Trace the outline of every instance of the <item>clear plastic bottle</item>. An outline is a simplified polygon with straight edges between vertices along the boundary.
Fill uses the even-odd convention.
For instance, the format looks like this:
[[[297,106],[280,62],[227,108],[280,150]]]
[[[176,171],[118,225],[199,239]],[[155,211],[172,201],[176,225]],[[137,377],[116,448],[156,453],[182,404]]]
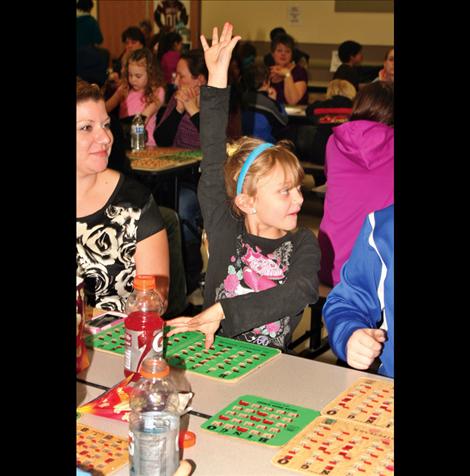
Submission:
[[[131,147],[132,151],[140,151],[145,150],[145,123],[144,119],[141,114],[137,114],[134,118],[132,122],[131,129]]]
[[[155,276],[149,275],[137,275],[134,279],[134,290],[129,296],[127,300],[125,312],[128,316],[124,319],[125,335],[125,347],[124,370],[125,375],[128,376],[132,373],[139,372],[141,364],[146,357],[163,357],[163,335],[164,321],[161,317],[163,306],[160,296],[156,290],[156,285]],[[137,373],[134,380],[140,378]]]
[[[132,390],[130,396],[129,435],[129,463],[131,476],[173,476],[177,468],[179,460],[179,450],[178,443],[180,420],[177,410],[178,406],[178,396],[176,388],[169,378],[169,366],[163,358],[147,358],[142,362],[141,377]]]

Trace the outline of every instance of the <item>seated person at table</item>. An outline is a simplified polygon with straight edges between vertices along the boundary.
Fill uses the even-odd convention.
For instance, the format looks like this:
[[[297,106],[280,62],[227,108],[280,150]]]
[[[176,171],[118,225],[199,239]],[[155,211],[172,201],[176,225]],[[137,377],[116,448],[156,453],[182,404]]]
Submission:
[[[199,124],[199,116],[200,86],[207,84],[207,71],[202,50],[192,50],[186,54],[183,54],[177,63],[175,83],[177,89],[168,103],[165,111],[154,132],[154,138],[157,146],[171,146],[195,149],[200,149]]]
[[[320,258],[317,240],[310,230],[297,227],[297,216],[304,201],[299,188],[303,177],[303,170],[297,158],[281,143],[275,145],[251,138],[242,138],[234,144],[232,153],[227,159],[226,134],[230,91],[227,85],[228,68],[232,51],[240,36],[232,37],[232,25],[226,22],[219,39],[217,28],[213,30],[211,48],[203,35],[201,39],[209,72],[208,86],[201,88],[201,138],[203,155],[198,192],[209,242],[209,259],[204,292],[204,311],[193,318],[181,317],[173,320],[170,335],[190,330],[200,330],[206,335],[205,344],[208,349],[221,325],[220,334],[243,341],[279,348],[286,351],[305,306],[318,300],[318,282],[317,273]]]
[[[377,373],[394,378],[394,205],[385,208],[369,214],[366,219],[355,242],[351,255],[342,268],[340,281],[329,294],[323,309],[323,314],[328,333],[330,345],[335,354],[354,368],[361,370],[368,369],[378,356],[382,363]]]
[[[317,126],[317,130],[314,139],[311,158],[314,163],[323,165],[325,160],[325,150],[328,139],[332,132],[334,127],[347,121],[352,112],[352,101],[356,95],[356,90],[352,84],[345,80],[336,79],[329,82],[326,93],[325,100],[318,100],[308,106],[306,110],[306,116],[313,125]],[[319,185],[316,180],[316,185]]]
[[[284,129],[288,121],[288,117],[283,104],[276,102],[277,93],[273,88],[269,86],[269,72],[265,66],[261,65],[253,65],[243,71],[243,82],[248,89],[242,94],[242,131],[243,135],[247,135],[261,139],[268,142],[273,142],[277,136],[278,131]]]
[[[357,67],[363,60],[362,45],[352,40],[348,40],[340,44],[338,50],[338,54],[341,64],[333,75],[333,79],[341,79],[349,81],[355,88],[357,91],[359,88],[360,78]]]
[[[124,311],[127,297],[132,290],[132,284],[135,274],[148,274],[157,276],[157,286],[166,310],[169,281],[169,256],[167,235],[161,215],[150,191],[138,182],[107,167],[113,139],[110,129],[110,119],[106,111],[105,104],[98,86],[77,79],[77,180],[77,210],[76,227],[77,263],[85,278],[85,291],[89,305],[98,309]]]
[[[318,238],[322,254],[321,259],[320,280],[331,287],[339,283],[341,267],[348,258],[365,217],[372,211],[383,208],[394,203],[394,107],[393,103],[394,93],[393,83],[379,81],[368,84],[361,88],[354,100],[352,114],[349,121],[335,127],[328,140],[326,149],[325,172],[327,180],[327,187],[325,196],[323,216],[320,224]]]
[[[389,81],[394,82],[394,49],[392,46],[387,52],[384,59],[384,68],[380,70],[378,76],[374,81]]]
[[[280,34],[275,37],[271,44],[271,50],[274,61],[274,65],[270,67],[270,76],[271,86],[276,90],[277,96],[277,101],[283,103],[290,105],[306,105],[308,100],[307,88],[308,78],[307,71],[301,66],[293,62],[292,58],[292,54],[294,47],[294,41],[292,37],[286,34]]]
[[[131,53],[125,66],[124,73],[121,83],[112,97],[106,101],[106,109],[109,113],[119,105],[119,117],[121,121],[127,118],[129,119],[124,123],[129,126],[122,129],[129,132],[128,136],[130,137],[130,128],[132,120],[137,114],[142,114],[145,119],[145,126],[147,134],[146,142],[146,146],[155,146],[154,134],[156,119],[156,114],[164,101],[165,91],[163,85],[163,79],[159,75],[150,50],[146,48],[142,48]]]
[[[158,146],[172,146],[193,149],[200,149],[199,121],[199,108],[200,86],[207,83],[207,71],[202,50],[195,49],[181,56],[177,64],[175,84],[177,89],[170,100],[163,115],[154,132],[154,137]],[[201,253],[202,218],[196,192],[197,183],[193,177],[184,177],[181,181],[179,195],[179,203],[177,212],[181,219],[183,243],[183,250],[185,262],[187,289],[188,295],[198,287],[203,264]]]
[[[292,57],[294,62],[307,69],[309,60],[309,55],[295,47],[293,48]],[[272,42],[277,35],[283,34],[287,34],[286,30],[282,27],[276,27],[270,31],[270,41]],[[263,60],[265,65],[268,67],[273,66],[275,63],[271,51],[265,55]]]

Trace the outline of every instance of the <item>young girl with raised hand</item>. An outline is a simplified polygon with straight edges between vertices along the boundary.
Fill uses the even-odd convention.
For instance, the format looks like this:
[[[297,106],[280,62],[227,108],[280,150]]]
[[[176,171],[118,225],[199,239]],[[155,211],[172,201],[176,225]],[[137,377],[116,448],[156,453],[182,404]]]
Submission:
[[[226,22],[219,40],[217,28],[213,29],[212,46],[201,36],[209,76],[208,85],[201,87],[201,140],[203,155],[198,193],[209,243],[209,261],[207,269],[203,312],[192,318],[181,317],[171,320],[173,328],[168,335],[191,330],[199,330],[206,334],[206,349],[212,344],[216,330],[222,335],[258,344],[273,346],[286,351],[294,329],[299,322],[305,306],[318,300],[318,273],[320,256],[317,240],[310,230],[297,228],[297,219],[303,200],[300,190],[303,171],[296,157],[282,144],[275,145],[245,136],[234,145],[236,149],[226,160],[226,129],[228,117],[229,93],[227,86],[227,73],[232,51],[240,36],[231,37],[233,26]]]
[[[147,136],[146,145],[152,146],[156,145],[153,135],[156,124],[156,114],[161,106],[164,102],[165,92],[162,79],[157,76],[159,76],[150,50],[146,48],[142,48],[132,52],[127,61],[124,72],[123,81],[114,94],[106,103],[106,108],[109,113],[119,104],[119,118],[121,119],[138,114],[142,114],[145,118]]]

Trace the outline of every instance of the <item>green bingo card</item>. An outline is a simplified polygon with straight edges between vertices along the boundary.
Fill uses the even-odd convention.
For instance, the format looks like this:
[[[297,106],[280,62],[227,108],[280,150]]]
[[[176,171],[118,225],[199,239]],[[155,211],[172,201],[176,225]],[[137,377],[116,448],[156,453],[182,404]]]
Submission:
[[[272,359],[282,354],[279,349],[258,345],[223,337],[216,336],[213,344],[208,350],[204,346],[205,335],[199,332],[184,332],[165,339],[164,344],[164,355],[170,366],[185,369],[203,376],[234,383]],[[123,355],[125,351],[124,324],[120,323],[108,329],[86,337],[85,342],[87,347],[118,354]]]
[[[124,323],[120,323],[108,329],[95,334],[90,335],[85,338],[85,343],[87,347],[124,355],[125,351],[124,330]]]
[[[321,412],[310,409],[251,395],[244,395],[239,397],[200,426],[203,429],[224,436],[230,436],[257,443],[277,447],[282,446],[288,442],[318,416]]]
[[[171,366],[185,369],[203,376],[233,383],[261,366],[270,360],[280,355],[280,350],[273,348],[249,343],[220,336],[216,336],[213,344],[208,350],[204,346],[205,335],[199,332],[184,332],[165,339],[165,357]]]

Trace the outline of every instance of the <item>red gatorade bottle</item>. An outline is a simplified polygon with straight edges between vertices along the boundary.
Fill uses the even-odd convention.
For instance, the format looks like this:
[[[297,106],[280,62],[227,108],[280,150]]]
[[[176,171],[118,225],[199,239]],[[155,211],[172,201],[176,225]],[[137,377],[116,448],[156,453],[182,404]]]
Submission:
[[[127,377],[133,372],[137,372],[135,379],[139,378],[139,372],[142,361],[147,357],[162,357],[163,353],[163,335],[164,321],[161,317],[163,306],[161,299],[156,289],[156,285],[155,276],[149,275],[137,275],[134,279],[134,290],[129,296],[126,305],[126,312],[127,316],[124,321],[125,333],[125,349],[124,372]]]

